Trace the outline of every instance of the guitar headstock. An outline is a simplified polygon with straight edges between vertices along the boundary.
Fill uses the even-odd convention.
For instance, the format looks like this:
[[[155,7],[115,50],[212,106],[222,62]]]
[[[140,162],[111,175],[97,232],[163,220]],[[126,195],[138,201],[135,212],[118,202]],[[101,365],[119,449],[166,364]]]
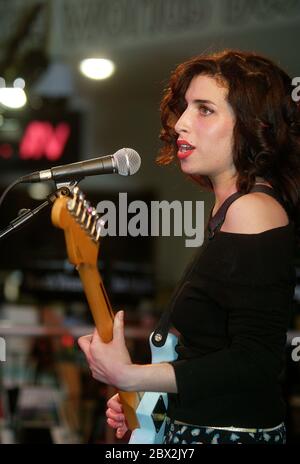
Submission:
[[[54,225],[64,230],[69,260],[73,265],[85,264],[96,265],[97,261],[99,245],[99,241],[101,234],[101,230],[104,224],[101,218],[94,207],[92,207],[78,187],[75,187],[69,196],[60,196],[55,202],[52,208],[51,218]]]

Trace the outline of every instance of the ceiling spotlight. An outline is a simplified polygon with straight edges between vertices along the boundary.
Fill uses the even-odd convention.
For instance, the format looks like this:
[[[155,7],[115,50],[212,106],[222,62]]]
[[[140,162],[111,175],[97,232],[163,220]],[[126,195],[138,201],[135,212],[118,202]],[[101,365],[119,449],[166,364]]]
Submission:
[[[7,108],[13,109],[17,109],[21,108],[26,104],[27,100],[27,99],[26,95],[23,89],[19,88],[14,88],[10,87],[12,88],[0,88],[0,104]]]
[[[21,108],[26,104],[27,100],[26,95],[24,91],[25,83],[24,79],[20,78],[15,79],[14,84],[13,82],[13,87],[7,87],[4,78],[0,77],[0,104],[7,108],[13,109],[17,109]]]
[[[24,89],[25,87],[25,82],[23,78],[16,78],[13,83],[13,87],[18,88]]]
[[[80,70],[82,74],[89,78],[97,80],[109,78],[113,73],[115,69],[115,65],[111,60],[105,59],[100,59],[92,58],[90,59],[85,59],[81,61],[80,66]]]
[[[26,95],[23,89],[17,88],[1,88],[0,91],[0,103],[7,108],[16,109],[23,107],[26,103],[27,100]]]

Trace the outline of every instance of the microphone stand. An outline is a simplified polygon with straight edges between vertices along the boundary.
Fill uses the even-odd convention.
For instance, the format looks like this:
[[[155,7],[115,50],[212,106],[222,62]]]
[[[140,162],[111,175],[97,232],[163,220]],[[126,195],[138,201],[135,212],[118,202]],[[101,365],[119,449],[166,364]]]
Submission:
[[[33,210],[27,209],[16,218],[9,223],[8,227],[1,231],[0,232],[0,239],[1,239],[25,225],[28,221],[41,212],[47,207],[51,206],[55,201],[58,197],[68,195],[70,194],[70,188],[65,185],[60,187],[54,192],[49,195],[48,196],[46,201],[39,205]]]

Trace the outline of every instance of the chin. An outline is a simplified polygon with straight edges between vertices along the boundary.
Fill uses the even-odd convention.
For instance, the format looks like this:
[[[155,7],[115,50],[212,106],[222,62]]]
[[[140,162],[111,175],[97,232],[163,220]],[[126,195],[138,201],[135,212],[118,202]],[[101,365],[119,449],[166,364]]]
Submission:
[[[202,175],[204,174],[198,171],[200,171],[199,169],[195,169],[195,167],[193,167],[191,163],[185,162],[180,162],[180,166],[181,170],[184,174],[191,175]]]
[[[181,172],[187,175],[195,175],[194,171],[193,173],[192,170],[181,166]]]
[[[187,158],[183,160],[179,160],[179,164],[182,171],[189,174],[192,169],[192,163],[188,162],[191,161]]]

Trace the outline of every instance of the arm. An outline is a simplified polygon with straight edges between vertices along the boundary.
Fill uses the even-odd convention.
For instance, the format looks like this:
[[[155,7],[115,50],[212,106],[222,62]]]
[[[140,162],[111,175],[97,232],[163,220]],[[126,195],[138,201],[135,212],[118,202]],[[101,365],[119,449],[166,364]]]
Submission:
[[[112,341],[108,343],[104,343],[100,338],[96,329],[93,335],[89,335],[79,338],[78,343],[85,354],[94,379],[115,386],[117,389],[125,391],[160,391],[172,393],[176,393],[177,389],[174,370],[170,363],[165,363],[142,365],[133,364],[131,360],[125,343],[124,334],[124,315],[123,311],[119,311],[116,315],[114,322],[113,335]]]
[[[169,363],[160,363],[156,364],[139,365],[132,364],[129,371],[124,376],[127,380],[126,390],[131,391],[147,391],[158,392],[177,393],[177,388],[175,374],[173,366]]]

